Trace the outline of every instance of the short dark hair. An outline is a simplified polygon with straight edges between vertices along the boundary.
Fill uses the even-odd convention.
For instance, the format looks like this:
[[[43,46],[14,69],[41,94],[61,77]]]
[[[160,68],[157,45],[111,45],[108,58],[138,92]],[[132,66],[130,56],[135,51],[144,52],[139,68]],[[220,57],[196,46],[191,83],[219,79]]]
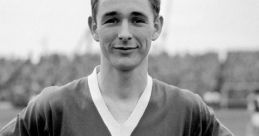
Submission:
[[[149,0],[149,1],[151,5],[155,20],[159,15],[160,9],[160,0]],[[93,19],[96,21],[97,10],[98,6],[99,0],[91,0],[91,4],[92,14]]]

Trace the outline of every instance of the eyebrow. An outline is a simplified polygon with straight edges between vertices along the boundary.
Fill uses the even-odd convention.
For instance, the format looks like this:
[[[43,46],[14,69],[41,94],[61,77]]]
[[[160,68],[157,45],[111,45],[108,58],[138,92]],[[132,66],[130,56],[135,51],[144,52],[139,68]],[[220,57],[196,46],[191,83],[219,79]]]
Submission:
[[[131,13],[131,15],[143,18],[147,20],[148,18],[145,14],[138,12],[135,11]]]
[[[114,16],[118,14],[117,12],[113,11],[106,13],[102,16],[102,18],[110,16]]]
[[[119,14],[115,11],[111,11],[111,12],[106,13],[102,16],[104,17],[105,16],[113,16]],[[135,16],[147,16],[142,13],[135,11],[134,10],[131,14]]]
[[[138,12],[135,11],[131,13],[132,15],[136,16],[140,16],[147,17],[145,14]]]

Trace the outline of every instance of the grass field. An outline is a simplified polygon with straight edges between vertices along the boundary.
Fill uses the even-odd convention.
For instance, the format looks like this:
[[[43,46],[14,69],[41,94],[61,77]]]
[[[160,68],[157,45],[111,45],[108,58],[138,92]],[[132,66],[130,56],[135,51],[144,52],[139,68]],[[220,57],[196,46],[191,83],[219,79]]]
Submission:
[[[229,128],[235,135],[236,136],[245,136],[246,131],[246,127],[249,120],[249,116],[247,112],[244,110],[218,110],[217,109],[216,114],[223,124]],[[19,109],[9,109],[1,110],[0,108],[0,128],[2,128],[4,124],[5,124],[14,117],[16,116],[16,114],[21,110]]]
[[[232,131],[235,135],[236,136],[246,136],[246,128],[250,118],[248,112],[245,110],[217,110],[219,111],[215,111],[217,116],[224,125]]]

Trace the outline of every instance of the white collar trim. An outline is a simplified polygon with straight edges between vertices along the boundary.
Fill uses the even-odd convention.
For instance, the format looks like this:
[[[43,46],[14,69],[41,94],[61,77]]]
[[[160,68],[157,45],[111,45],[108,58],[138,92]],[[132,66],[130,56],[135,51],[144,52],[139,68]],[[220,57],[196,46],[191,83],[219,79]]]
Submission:
[[[148,74],[147,77],[148,78],[146,87],[133,111],[129,117],[124,123],[120,123],[116,121],[111,113],[108,109],[107,105],[106,105],[99,88],[97,76],[97,68],[95,68],[91,75],[88,76],[88,84],[91,96],[96,107],[102,119],[109,130],[112,136],[130,136],[133,131],[138,124],[146,109],[150,99],[152,90],[152,86],[153,82],[151,77]]]

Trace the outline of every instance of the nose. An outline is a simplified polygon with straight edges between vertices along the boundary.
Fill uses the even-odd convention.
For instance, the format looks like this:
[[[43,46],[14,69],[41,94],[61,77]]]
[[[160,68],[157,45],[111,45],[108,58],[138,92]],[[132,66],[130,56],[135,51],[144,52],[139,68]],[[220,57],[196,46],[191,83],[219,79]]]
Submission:
[[[132,35],[129,29],[129,24],[126,20],[122,22],[120,30],[118,36],[119,40],[124,41],[128,41],[132,39]]]

